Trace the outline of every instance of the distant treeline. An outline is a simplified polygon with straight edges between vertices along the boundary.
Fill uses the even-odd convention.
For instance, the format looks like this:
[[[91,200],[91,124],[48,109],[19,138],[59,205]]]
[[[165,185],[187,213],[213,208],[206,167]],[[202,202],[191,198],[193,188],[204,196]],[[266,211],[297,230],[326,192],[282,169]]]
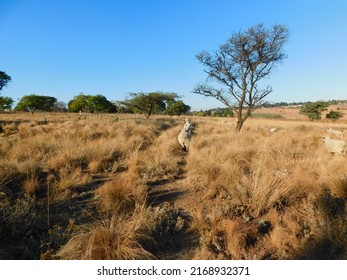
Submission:
[[[190,110],[190,106],[185,104],[176,93],[154,92],[148,93],[130,93],[125,101],[109,101],[104,95],[87,95],[82,92],[67,103],[59,101],[55,97],[42,95],[31,94],[23,96],[14,108],[13,107],[14,100],[9,97],[4,97],[0,96],[0,112],[21,111],[31,112],[33,114],[36,112],[58,112],[101,113],[143,113],[148,118],[153,114],[163,114],[172,116],[176,115],[187,114]]]
[[[200,116],[204,117],[205,116],[226,117],[232,117],[234,116],[234,112],[231,109],[227,108],[214,108],[212,109],[196,111],[191,112],[192,115]]]
[[[36,111],[70,112],[106,113],[143,113],[148,117],[153,114],[179,115],[183,114],[201,116],[230,117],[234,117],[234,112],[229,108],[214,108],[206,110],[195,111],[191,111],[189,105],[184,104],[176,93],[152,92],[154,93],[133,93],[128,96],[125,101],[110,101],[105,97],[101,95],[86,95],[81,93],[68,102],[68,104],[57,100],[55,97],[32,94],[23,96],[15,107],[13,107],[14,100],[12,98],[0,96],[0,112],[8,112],[14,109],[16,111],[28,111],[32,113]],[[262,108],[283,107],[303,107],[314,102],[308,101],[306,102],[264,102],[258,107]],[[340,105],[347,104],[347,100],[334,100],[322,101],[326,105]]]
[[[305,102],[288,102],[290,103],[284,102],[268,102],[261,104],[260,108],[261,107],[263,108],[282,107],[296,107],[303,106],[309,103],[313,103],[311,101],[307,101]],[[333,99],[333,100],[324,101],[328,106],[331,105],[338,105],[347,104],[347,100],[337,100]]]

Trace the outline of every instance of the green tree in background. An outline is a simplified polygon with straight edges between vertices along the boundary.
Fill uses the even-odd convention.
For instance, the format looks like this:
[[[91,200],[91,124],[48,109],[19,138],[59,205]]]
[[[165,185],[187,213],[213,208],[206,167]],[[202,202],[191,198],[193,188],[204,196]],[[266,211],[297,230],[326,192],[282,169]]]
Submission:
[[[115,106],[109,101],[108,101],[106,97],[101,95],[98,95],[94,96],[89,96],[87,101],[88,103],[88,108],[90,112],[94,113],[94,112],[98,113],[103,112],[108,112]]]
[[[80,94],[74,97],[68,104],[68,110],[71,112],[77,112],[82,111],[87,112],[89,108],[88,105],[88,96],[82,93],[80,93]]]
[[[309,102],[304,105],[300,108],[300,113],[307,116],[311,121],[321,119],[321,112],[327,110],[328,105],[326,102],[322,101],[317,101],[319,102]]]
[[[171,116],[176,115],[179,117],[180,115],[188,113],[190,111],[191,107],[185,104],[184,103],[182,100],[177,100],[179,101],[169,101],[168,104],[167,108],[165,111],[165,113]]]
[[[0,96],[0,110],[3,111],[8,110],[6,109],[11,109],[12,107],[13,102],[14,102],[12,98],[10,97],[4,97]]]
[[[35,111],[52,111],[57,101],[58,100],[54,97],[48,96],[44,96],[33,94],[29,95],[26,95],[22,97],[15,108],[15,110],[20,111],[30,111],[33,115]]]
[[[169,102],[174,102],[178,95],[174,93],[152,92],[150,93],[130,93],[128,98],[122,103],[126,106],[130,107],[136,113],[142,113],[148,118],[155,113],[164,112]]]
[[[106,97],[102,95],[86,95],[82,93],[81,93],[73,98],[68,104],[68,110],[71,112],[78,112],[80,111],[93,113],[108,112],[114,112],[115,110],[115,105],[108,101]]]

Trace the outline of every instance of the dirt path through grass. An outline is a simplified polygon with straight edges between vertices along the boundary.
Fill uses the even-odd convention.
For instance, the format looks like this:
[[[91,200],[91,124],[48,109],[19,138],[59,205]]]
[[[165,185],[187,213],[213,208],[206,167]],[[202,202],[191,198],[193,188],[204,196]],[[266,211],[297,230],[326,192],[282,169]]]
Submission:
[[[187,206],[189,202],[188,192],[185,186],[186,176],[186,157],[188,152],[182,150],[179,145],[177,139],[179,129],[177,126],[162,133],[153,143],[146,152],[145,156],[152,155],[153,157],[160,156],[156,166],[160,171],[158,176],[148,182],[148,206],[155,207],[166,213],[165,219],[163,222],[163,226],[160,230],[157,242],[161,245],[154,252],[157,257],[161,259],[192,259],[195,249],[198,245],[198,238],[197,233],[191,230],[191,214]],[[163,151],[158,150],[158,147],[164,147]]]
[[[119,176],[131,177],[136,176],[140,181],[144,181],[147,188],[147,196],[146,205],[157,217],[156,225],[152,233],[154,242],[144,247],[158,259],[191,259],[198,244],[198,236],[191,228],[191,214],[186,206],[189,205],[188,193],[185,184],[187,170],[186,169],[186,159],[187,153],[180,148],[177,137],[180,126],[173,122],[162,124],[156,137],[137,152],[128,163],[128,167],[119,173],[109,174],[99,174],[90,185],[77,188],[74,192],[71,202],[66,202],[70,205],[60,205],[55,209],[51,210],[56,214],[60,211],[62,206],[67,208],[63,212],[65,217],[69,216],[74,219],[80,224],[86,224],[98,220],[98,199],[105,199],[105,197],[98,198],[98,189],[104,185],[107,181],[110,181],[110,187],[121,183],[119,181],[111,182]]]

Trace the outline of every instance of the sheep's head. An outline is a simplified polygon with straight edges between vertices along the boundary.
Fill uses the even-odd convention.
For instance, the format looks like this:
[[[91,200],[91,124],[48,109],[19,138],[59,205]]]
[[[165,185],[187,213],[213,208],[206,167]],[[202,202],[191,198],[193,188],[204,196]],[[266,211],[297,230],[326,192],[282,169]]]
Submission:
[[[183,127],[184,131],[186,131],[186,132],[190,130],[191,126],[190,123],[185,123]]]
[[[191,124],[188,122],[187,121],[184,125],[183,130],[187,132],[190,130],[191,130]]]

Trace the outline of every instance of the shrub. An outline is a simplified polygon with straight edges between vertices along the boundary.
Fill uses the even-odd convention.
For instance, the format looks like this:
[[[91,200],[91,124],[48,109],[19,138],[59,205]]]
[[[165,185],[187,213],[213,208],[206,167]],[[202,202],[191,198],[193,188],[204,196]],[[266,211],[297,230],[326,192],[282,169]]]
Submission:
[[[336,111],[331,110],[327,115],[326,113],[326,118],[334,122],[340,118],[341,118],[345,115],[342,112]]]
[[[300,109],[300,113],[307,116],[311,121],[321,119],[321,112],[327,110],[328,105],[326,102],[320,101],[318,102],[309,102],[304,104]]]

